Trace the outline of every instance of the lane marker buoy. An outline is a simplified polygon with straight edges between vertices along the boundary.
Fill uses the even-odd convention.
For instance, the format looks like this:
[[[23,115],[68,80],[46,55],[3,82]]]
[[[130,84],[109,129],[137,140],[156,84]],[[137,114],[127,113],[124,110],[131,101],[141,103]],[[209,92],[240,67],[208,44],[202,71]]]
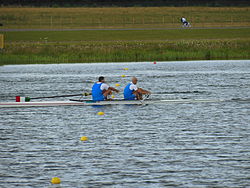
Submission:
[[[51,183],[54,184],[60,184],[61,182],[60,178],[58,177],[54,177],[51,179]]]
[[[100,115],[104,115],[104,112],[99,112],[96,114]]]
[[[84,136],[83,136],[79,139],[82,141],[88,141],[88,137]]]

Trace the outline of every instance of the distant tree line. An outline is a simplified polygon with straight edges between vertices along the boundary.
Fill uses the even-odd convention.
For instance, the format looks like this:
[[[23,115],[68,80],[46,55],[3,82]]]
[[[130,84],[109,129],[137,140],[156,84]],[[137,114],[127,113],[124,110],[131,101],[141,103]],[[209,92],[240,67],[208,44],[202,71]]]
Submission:
[[[3,6],[29,6],[56,7],[110,7],[114,6],[121,7],[142,7],[163,6],[178,6],[176,7],[183,6],[209,6],[213,7],[228,6],[250,6],[250,0],[0,0],[0,5]]]

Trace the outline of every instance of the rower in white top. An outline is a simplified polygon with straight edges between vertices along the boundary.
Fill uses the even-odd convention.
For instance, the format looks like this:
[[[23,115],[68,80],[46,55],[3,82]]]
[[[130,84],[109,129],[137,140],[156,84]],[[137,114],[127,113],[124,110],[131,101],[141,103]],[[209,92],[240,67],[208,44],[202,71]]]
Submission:
[[[124,99],[127,100],[142,100],[142,95],[151,94],[151,92],[143,89],[142,88],[138,88],[136,85],[138,81],[139,80],[135,77],[133,77],[132,80],[132,82],[127,85],[124,90]]]
[[[93,87],[92,88],[92,97],[93,101],[100,101],[107,100],[108,96],[112,94],[112,91],[114,91],[118,93],[120,91],[116,89],[112,87],[111,87],[105,83],[105,78],[102,76],[100,76],[98,80],[98,82],[94,83]]]
[[[182,27],[191,27],[191,24],[185,19],[187,18],[182,17],[181,19],[182,25],[183,23]]]

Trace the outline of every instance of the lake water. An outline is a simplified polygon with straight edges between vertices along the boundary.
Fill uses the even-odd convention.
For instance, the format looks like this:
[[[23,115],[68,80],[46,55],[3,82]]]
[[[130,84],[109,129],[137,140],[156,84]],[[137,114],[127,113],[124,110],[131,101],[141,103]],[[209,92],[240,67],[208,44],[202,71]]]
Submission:
[[[152,99],[223,99],[225,102],[177,104],[166,103],[154,105],[136,106],[123,105],[99,107],[85,106],[74,106],[23,108],[7,108],[1,109],[0,116],[0,187],[100,187],[138,188],[167,187],[248,187],[250,183],[250,60],[241,61],[194,61],[184,62],[132,63],[82,64],[38,65],[17,65],[0,67],[0,101],[14,101],[16,95],[34,97],[73,94],[89,91],[94,81],[101,75],[105,76],[108,83],[113,86],[117,83],[121,84],[120,90],[130,81],[131,76],[137,76],[139,80],[138,86],[153,91]],[[60,185],[51,185],[50,179],[55,176],[60,177],[62,181]],[[90,140],[86,142],[80,141],[81,136],[87,136]],[[101,110],[106,114],[100,117],[96,114]],[[122,92],[115,97],[122,98]],[[123,79],[120,75],[127,75]]]

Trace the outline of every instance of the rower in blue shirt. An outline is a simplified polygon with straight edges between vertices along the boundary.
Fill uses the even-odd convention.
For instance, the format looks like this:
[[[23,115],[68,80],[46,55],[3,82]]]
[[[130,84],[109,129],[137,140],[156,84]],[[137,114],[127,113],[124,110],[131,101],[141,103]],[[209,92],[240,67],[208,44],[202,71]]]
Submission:
[[[142,100],[142,95],[149,94],[151,94],[151,92],[143,89],[142,88],[138,88],[136,85],[138,81],[139,80],[135,77],[133,77],[132,80],[132,82],[127,85],[124,90],[124,99],[127,100]]]
[[[114,91],[118,93],[120,91],[116,89],[112,87],[111,87],[107,84],[105,82],[105,78],[102,76],[100,76],[98,80],[98,82],[94,83],[93,87],[92,88],[92,99],[95,101],[100,101],[107,100],[108,95],[111,95],[112,93],[112,91]]]

